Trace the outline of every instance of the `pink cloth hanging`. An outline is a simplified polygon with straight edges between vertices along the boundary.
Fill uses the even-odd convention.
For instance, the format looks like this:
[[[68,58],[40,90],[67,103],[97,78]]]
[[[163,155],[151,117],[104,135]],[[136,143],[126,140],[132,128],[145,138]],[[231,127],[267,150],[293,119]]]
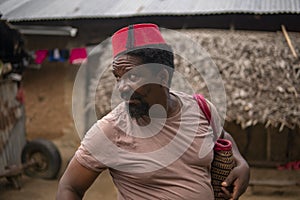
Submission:
[[[38,50],[36,51],[35,52],[35,63],[38,64],[42,64],[42,62],[46,59],[48,52],[48,50]]]
[[[75,48],[71,50],[70,55],[70,56],[69,60],[71,64],[80,64],[86,61],[87,57],[87,53],[86,48]]]

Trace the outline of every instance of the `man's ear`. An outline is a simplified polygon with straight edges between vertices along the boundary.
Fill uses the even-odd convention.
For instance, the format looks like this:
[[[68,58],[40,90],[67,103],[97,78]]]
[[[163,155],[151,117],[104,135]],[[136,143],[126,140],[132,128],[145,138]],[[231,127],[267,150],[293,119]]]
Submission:
[[[160,80],[160,84],[165,87],[168,87],[169,78],[169,74],[167,70],[168,69],[163,68],[158,74],[158,76]]]

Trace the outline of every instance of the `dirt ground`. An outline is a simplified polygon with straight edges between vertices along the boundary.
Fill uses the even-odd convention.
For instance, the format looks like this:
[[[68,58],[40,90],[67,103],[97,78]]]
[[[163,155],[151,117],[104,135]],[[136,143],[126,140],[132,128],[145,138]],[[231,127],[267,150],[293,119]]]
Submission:
[[[21,190],[14,189],[11,184],[4,179],[0,180],[0,200],[51,200],[55,199],[55,196],[59,178],[55,180],[44,180],[31,178],[23,175],[21,180],[22,186]],[[285,187],[273,187],[251,186],[240,199],[243,200],[299,200],[300,193],[299,186]],[[106,172],[101,174],[86,194],[85,199],[92,199],[113,200],[117,198],[116,191],[112,183],[109,173]],[[78,144],[77,135],[69,133],[58,139],[53,140],[59,149],[63,160],[62,168],[60,174],[62,174],[69,160],[72,156]],[[275,179],[279,181],[291,179],[300,176],[299,171],[281,171],[266,169],[251,169],[251,179],[259,179],[262,177]]]
[[[13,189],[8,183],[0,182],[0,199],[3,200],[40,200],[51,200],[55,199],[56,190],[58,182],[58,180],[50,180],[33,179],[23,175],[22,180],[23,187],[19,190]],[[243,200],[299,200],[299,194],[300,196],[299,187],[293,187],[274,188],[266,187],[258,187],[253,188],[249,187],[247,191],[240,199]],[[112,200],[116,199],[116,193],[108,173],[104,173],[100,175],[100,176],[86,194],[85,199],[93,199]]]

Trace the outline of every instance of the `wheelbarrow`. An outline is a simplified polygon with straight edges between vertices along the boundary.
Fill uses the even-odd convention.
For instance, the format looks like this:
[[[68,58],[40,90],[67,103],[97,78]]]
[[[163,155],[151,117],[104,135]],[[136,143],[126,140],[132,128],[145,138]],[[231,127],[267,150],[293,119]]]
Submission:
[[[22,151],[21,156],[21,164],[14,164],[5,166],[5,170],[0,174],[0,178],[4,177],[13,184],[14,188],[19,189],[21,188],[21,181],[20,183],[22,172],[28,176],[36,178],[49,179],[55,179],[60,171],[61,165],[61,157],[59,152],[56,146],[50,141],[43,139],[36,139],[29,142],[27,142]]]
[[[15,188],[21,188],[20,180],[22,173],[35,178],[52,179],[56,178],[60,170],[61,164],[61,156],[55,144],[48,140],[44,139],[37,139],[29,141],[26,140],[25,127],[25,117],[24,104],[20,103],[16,98],[18,91],[16,84],[10,81],[2,81],[0,83],[0,148],[0,178],[5,178],[11,182],[12,182]]]

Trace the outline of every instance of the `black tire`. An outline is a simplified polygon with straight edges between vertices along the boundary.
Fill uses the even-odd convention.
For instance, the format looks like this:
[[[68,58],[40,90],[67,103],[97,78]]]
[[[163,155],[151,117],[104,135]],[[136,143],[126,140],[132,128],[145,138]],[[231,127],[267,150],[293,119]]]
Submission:
[[[31,141],[26,144],[22,152],[22,163],[24,164],[28,163],[33,160],[37,163],[32,166],[25,168],[24,173],[30,177],[48,179],[55,179],[57,176],[60,170],[61,166],[61,157],[59,152],[56,146],[50,141],[43,139],[38,139]]]

